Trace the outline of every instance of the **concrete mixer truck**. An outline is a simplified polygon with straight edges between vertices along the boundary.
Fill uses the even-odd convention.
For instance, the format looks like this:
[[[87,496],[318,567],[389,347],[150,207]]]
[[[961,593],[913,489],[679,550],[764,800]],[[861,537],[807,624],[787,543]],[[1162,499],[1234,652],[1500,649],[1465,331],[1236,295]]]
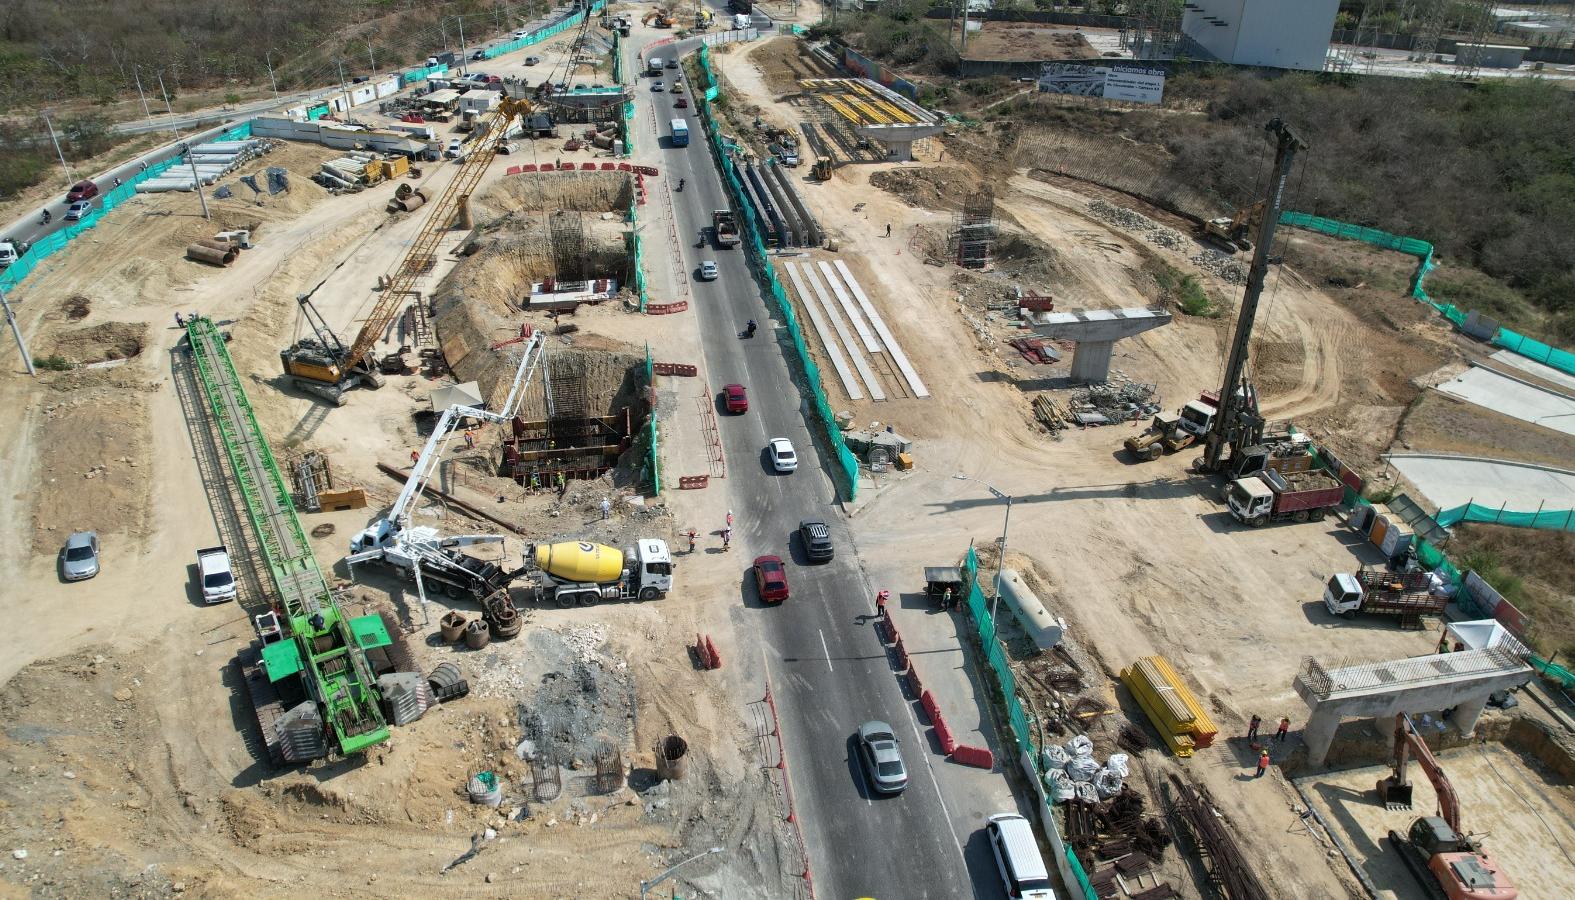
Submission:
[[[653,600],[664,596],[671,590],[673,564],[667,544],[663,540],[642,538],[625,551],[589,542],[566,542],[532,545],[525,553],[526,571],[518,587],[534,590],[536,602],[554,601],[562,608],[592,605],[602,600],[628,599]]]

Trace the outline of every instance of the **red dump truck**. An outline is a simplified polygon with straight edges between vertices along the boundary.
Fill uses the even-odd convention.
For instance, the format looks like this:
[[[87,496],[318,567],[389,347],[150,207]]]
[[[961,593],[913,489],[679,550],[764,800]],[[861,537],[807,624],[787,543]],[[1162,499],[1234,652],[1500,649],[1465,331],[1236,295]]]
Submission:
[[[1397,616],[1404,628],[1421,625],[1421,616],[1441,616],[1448,602],[1447,598],[1434,596],[1431,592],[1432,582],[1430,573],[1423,571],[1398,573],[1375,569],[1364,569],[1355,573],[1342,573],[1332,576],[1326,585],[1322,600],[1331,614],[1353,619],[1358,612],[1372,614]]]
[[[1286,473],[1268,470],[1233,480],[1226,491],[1227,505],[1236,519],[1252,527],[1258,527],[1272,521],[1288,520],[1299,522],[1322,519],[1329,510],[1340,504],[1344,494],[1344,485],[1328,472],[1316,469],[1302,472]]]

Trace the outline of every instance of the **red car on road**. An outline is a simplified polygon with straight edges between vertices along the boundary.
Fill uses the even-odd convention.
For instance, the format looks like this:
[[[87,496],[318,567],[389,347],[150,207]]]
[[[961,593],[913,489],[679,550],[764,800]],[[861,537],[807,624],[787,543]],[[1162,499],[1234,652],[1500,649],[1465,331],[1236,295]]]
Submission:
[[[740,414],[748,411],[747,393],[745,387],[739,384],[727,384],[723,390],[726,410],[730,413]]]
[[[779,556],[769,555],[756,558],[753,565],[758,594],[763,602],[779,603],[789,598],[789,589],[783,563]]]
[[[66,201],[70,203],[94,198],[99,194],[99,190],[95,183],[90,180],[82,180],[73,185],[66,196]]]

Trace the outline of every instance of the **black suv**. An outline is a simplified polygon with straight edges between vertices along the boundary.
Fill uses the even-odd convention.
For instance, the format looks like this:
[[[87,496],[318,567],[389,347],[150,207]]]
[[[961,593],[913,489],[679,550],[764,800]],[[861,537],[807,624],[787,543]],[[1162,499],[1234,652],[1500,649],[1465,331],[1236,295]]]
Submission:
[[[799,533],[806,556],[812,561],[829,561],[835,556],[828,526],[819,519],[802,520],[799,527]]]

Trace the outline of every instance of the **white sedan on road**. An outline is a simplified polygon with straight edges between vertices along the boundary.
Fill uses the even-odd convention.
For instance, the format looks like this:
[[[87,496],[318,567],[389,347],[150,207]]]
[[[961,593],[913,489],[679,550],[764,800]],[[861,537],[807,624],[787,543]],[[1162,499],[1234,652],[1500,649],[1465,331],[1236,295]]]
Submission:
[[[768,446],[768,452],[775,471],[782,473],[790,473],[796,470],[798,463],[797,455],[790,441],[785,438],[772,438]]]

